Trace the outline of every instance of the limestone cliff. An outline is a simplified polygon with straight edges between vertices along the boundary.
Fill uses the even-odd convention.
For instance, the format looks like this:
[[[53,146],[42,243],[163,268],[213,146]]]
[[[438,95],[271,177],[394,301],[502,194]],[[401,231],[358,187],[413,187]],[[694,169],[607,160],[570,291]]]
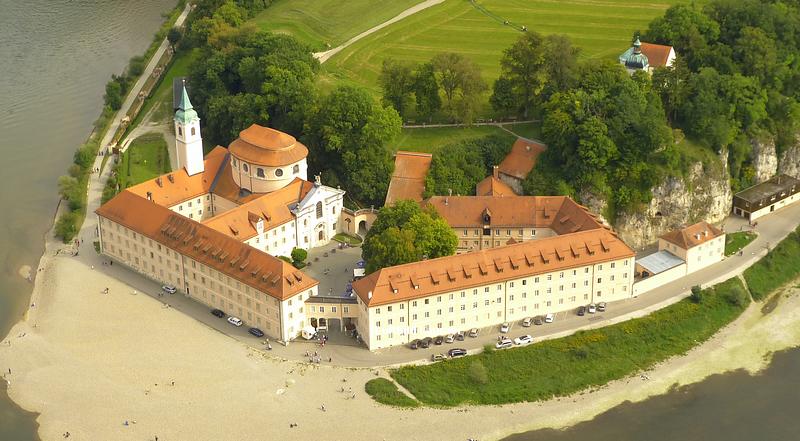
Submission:
[[[794,145],[784,150],[781,155],[778,167],[778,172],[800,179],[800,135]]]
[[[702,220],[712,223],[719,223],[731,212],[732,198],[729,173],[727,166],[727,150],[720,156],[718,164],[705,164],[698,162],[692,165],[684,177],[668,177],[659,185],[653,189],[653,198],[647,206],[635,213],[619,213],[614,228],[626,243],[633,248],[640,249],[656,241],[659,236],[670,230]]]
[[[763,182],[771,178],[777,173],[778,167],[778,160],[775,143],[773,139],[759,140],[751,139],[752,151],[752,162],[755,173],[754,179],[758,183]]]

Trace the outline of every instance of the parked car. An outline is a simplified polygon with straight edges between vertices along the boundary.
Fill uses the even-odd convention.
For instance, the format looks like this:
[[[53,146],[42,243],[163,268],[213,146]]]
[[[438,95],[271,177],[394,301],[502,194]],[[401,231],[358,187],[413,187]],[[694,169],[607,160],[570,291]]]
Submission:
[[[594,305],[593,303],[588,306],[588,311],[590,314],[594,314],[595,313],[597,309],[595,303]]]
[[[534,324],[537,325],[542,325],[544,321],[544,318],[541,316],[536,316],[534,319]]]
[[[223,318],[225,315],[224,311],[223,311],[219,309],[213,309],[211,312],[211,314],[219,318]]]
[[[455,338],[454,334],[448,334],[445,338],[445,343],[449,343],[447,344],[454,343],[452,342],[456,339]]]
[[[172,294],[176,293],[177,290],[175,286],[169,285],[164,285],[161,287],[163,291],[167,293]]]
[[[524,335],[514,339],[514,343],[521,346],[526,345],[533,343],[533,337],[530,335]]]
[[[465,339],[465,335],[464,331],[459,331],[456,335],[456,340],[460,341],[464,341]]]
[[[470,328],[469,335],[470,337],[474,338],[478,336],[478,329],[476,328],[472,328],[471,330]]]
[[[243,325],[243,321],[237,317],[231,316],[226,320],[230,323],[235,326],[240,327]]]
[[[522,320],[522,326],[525,327],[529,327],[532,325],[533,319],[530,317],[526,317],[526,318]]]
[[[443,361],[441,360],[445,360],[448,358],[443,354],[432,354],[431,359],[432,362]]]
[[[580,316],[584,316],[586,312],[586,307],[584,306],[579,306],[577,310],[577,315]]]
[[[597,304],[597,311],[602,312],[604,312],[606,309],[606,304],[605,302],[601,302]]]
[[[504,337],[497,341],[496,346],[495,344],[496,349],[503,349],[513,347],[513,341],[505,337]]]
[[[256,328],[252,327],[254,328],[249,328],[248,332],[253,335],[260,338],[264,336],[264,333],[258,328]]]
[[[467,353],[466,349],[460,348],[453,348],[455,349],[450,349],[448,352],[448,356],[452,358],[462,357],[467,355]]]
[[[436,338],[435,336],[434,343],[435,345],[439,345],[443,344],[444,340],[444,337],[442,336],[437,336]]]
[[[508,333],[510,329],[510,326],[508,322],[504,323],[500,326],[500,332],[503,333]]]
[[[549,313],[545,315],[544,322],[547,323],[553,323],[555,319],[555,315],[553,313]]]
[[[421,339],[419,344],[421,348],[425,349],[429,348],[433,340],[431,337],[427,337],[423,339]]]
[[[418,348],[420,344],[420,340],[416,339],[410,342],[410,349],[414,350],[418,349]]]

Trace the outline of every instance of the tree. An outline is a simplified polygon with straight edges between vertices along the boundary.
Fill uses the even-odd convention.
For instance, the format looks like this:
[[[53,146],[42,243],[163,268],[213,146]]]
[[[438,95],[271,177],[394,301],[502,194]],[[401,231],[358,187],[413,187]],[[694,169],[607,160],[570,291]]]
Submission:
[[[381,208],[375,221],[366,236],[362,250],[362,256],[367,262],[367,272],[373,272],[385,267],[391,266],[454,254],[459,241],[450,227],[432,208],[422,209],[415,201],[401,200],[392,205]]]
[[[383,91],[383,103],[386,105],[391,105],[403,119],[407,116],[407,109],[411,106],[412,94],[414,87],[414,80],[413,69],[410,64],[401,62],[391,59],[384,60],[379,78],[379,82]]]
[[[362,89],[349,86],[340,86],[327,96],[323,98],[310,124],[310,144],[314,151],[313,159],[319,169],[331,168],[347,187],[349,194],[361,203],[380,205],[387,189],[391,170],[391,154],[385,145],[399,134],[402,122],[395,109],[377,104],[367,92]]]
[[[491,101],[496,112],[507,112],[513,107],[514,113],[520,113],[527,119],[531,110],[543,101],[546,96],[572,85],[577,64],[577,49],[573,48],[568,38],[556,35],[544,37],[534,31],[528,31],[511,46],[505,50],[501,62],[501,75],[495,84],[495,92],[499,96],[493,96]]]
[[[145,60],[143,56],[139,55],[140,56],[135,56],[130,59],[129,64],[127,75],[133,77],[137,77],[142,74],[145,68]]]
[[[437,81],[444,93],[446,100],[446,109],[451,119],[464,123],[470,123],[477,103],[477,99],[487,88],[486,84],[481,77],[480,70],[477,65],[460,54],[452,53],[442,53],[434,56],[431,62],[436,73]]]
[[[493,166],[499,164],[511,149],[512,141],[508,137],[495,135],[485,137],[470,139],[448,144],[440,148],[433,157],[429,171],[426,177],[425,196],[440,195],[446,195],[451,192],[458,195],[467,195],[474,194],[476,184],[491,172]]]
[[[119,82],[112,80],[107,83],[104,98],[105,104],[109,106],[113,110],[119,110],[122,104],[122,88]]]
[[[416,106],[416,110],[418,118],[430,121],[432,117],[441,107],[441,100],[434,66],[430,63],[423,63],[416,69],[414,80],[414,91]]]
[[[307,258],[308,257],[308,253],[305,249],[299,248],[294,248],[291,252],[291,257],[293,261],[300,262],[304,262]]]
[[[702,290],[700,286],[695,285],[691,287],[691,290],[690,299],[693,303],[697,303],[698,304],[702,302],[703,295]]]
[[[179,42],[183,36],[183,32],[180,28],[176,27],[171,27],[167,35],[167,39],[170,45],[173,52],[175,51],[177,43]]]

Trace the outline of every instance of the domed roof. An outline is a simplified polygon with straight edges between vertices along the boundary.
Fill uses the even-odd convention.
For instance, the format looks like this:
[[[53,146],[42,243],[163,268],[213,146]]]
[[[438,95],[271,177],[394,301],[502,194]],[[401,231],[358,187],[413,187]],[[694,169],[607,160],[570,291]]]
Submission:
[[[245,162],[263,166],[274,167],[287,166],[298,162],[307,157],[309,149],[290,135],[270,128],[254,124],[240,132],[239,138],[232,142],[229,147],[230,153],[235,157]]]

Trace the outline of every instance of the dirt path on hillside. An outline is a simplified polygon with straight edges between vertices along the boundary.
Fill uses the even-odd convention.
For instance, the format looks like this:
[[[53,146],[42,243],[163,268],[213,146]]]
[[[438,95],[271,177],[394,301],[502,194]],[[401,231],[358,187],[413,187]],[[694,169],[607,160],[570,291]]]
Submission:
[[[322,63],[324,63],[330,58],[337,53],[361,39],[379,30],[407,17],[430,7],[444,2],[444,0],[427,0],[407,9],[396,16],[357,35],[341,45],[327,51],[312,54]]]

